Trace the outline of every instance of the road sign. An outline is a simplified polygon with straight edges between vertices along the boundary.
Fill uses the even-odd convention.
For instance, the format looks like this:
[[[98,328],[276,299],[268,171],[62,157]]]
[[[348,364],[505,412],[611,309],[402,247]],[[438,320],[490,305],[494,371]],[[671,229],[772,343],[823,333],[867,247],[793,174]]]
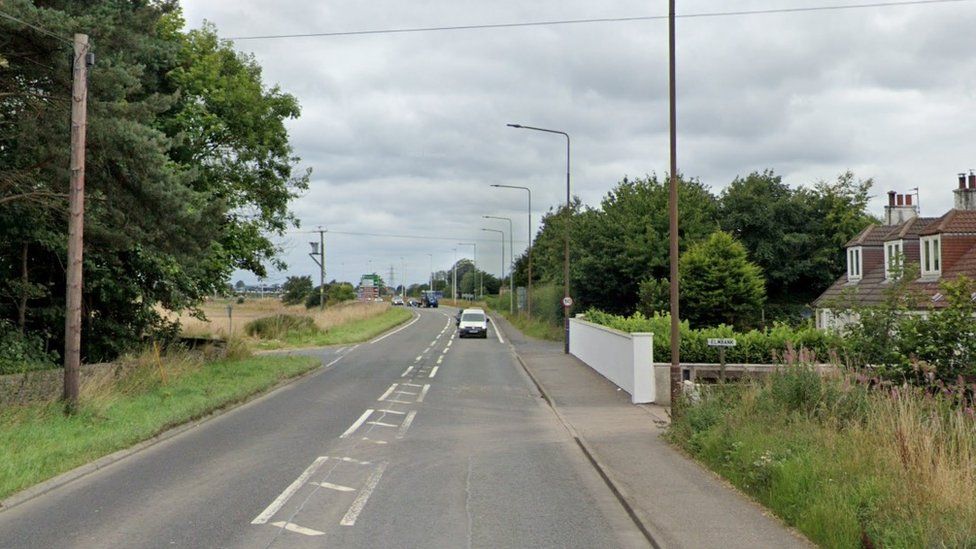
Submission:
[[[562,303],[564,307],[571,307],[573,304],[573,299],[569,296],[567,296],[562,299]]]
[[[736,340],[733,338],[708,338],[707,345],[713,347],[732,347],[736,346]]]

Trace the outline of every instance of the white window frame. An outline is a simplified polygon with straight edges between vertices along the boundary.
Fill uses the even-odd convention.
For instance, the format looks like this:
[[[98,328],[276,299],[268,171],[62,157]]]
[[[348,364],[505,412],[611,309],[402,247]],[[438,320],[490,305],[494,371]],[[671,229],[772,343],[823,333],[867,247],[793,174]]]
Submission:
[[[861,280],[862,276],[863,262],[863,249],[860,245],[854,247],[848,248],[847,256],[848,270],[848,281],[856,281]]]
[[[884,253],[885,279],[891,279],[894,271],[901,272],[904,265],[904,240],[889,241],[884,243]]]
[[[940,276],[942,270],[941,247],[941,235],[921,237],[920,242],[920,252],[921,274],[923,277],[928,276]]]

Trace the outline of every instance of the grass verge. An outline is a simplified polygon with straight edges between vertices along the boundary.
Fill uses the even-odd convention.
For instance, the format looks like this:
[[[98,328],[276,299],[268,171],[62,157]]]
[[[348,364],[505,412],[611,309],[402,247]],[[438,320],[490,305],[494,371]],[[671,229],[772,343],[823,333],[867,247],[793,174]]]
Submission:
[[[525,335],[533,338],[554,341],[564,341],[564,328],[561,323],[557,325],[536,316],[529,318],[523,315],[509,313],[509,303],[507,297],[491,296],[486,296],[485,306],[497,313],[505,317],[508,321]]]
[[[254,347],[258,349],[279,349],[287,347],[310,347],[356,343],[368,340],[388,330],[409,320],[413,316],[410,310],[403,307],[392,307],[377,315],[359,319],[352,319],[324,330],[309,330],[304,328],[295,330],[286,330],[276,334],[276,338],[260,340],[254,343]]]
[[[42,403],[0,410],[0,499],[69,470],[152,437],[170,428],[204,416],[216,410],[241,401],[284,380],[301,374],[319,366],[319,361],[311,358],[266,356],[224,360],[207,363],[188,355],[144,360],[130,369],[127,374],[93,387],[87,387],[78,414],[65,416],[60,403]]]
[[[825,379],[812,371],[796,368],[753,385],[718,385],[703,388],[699,398],[687,404],[668,432],[672,441],[754,498],[823,547],[976,547],[976,422],[972,409],[952,405],[952,395],[933,396],[914,389],[872,389],[845,378]]]

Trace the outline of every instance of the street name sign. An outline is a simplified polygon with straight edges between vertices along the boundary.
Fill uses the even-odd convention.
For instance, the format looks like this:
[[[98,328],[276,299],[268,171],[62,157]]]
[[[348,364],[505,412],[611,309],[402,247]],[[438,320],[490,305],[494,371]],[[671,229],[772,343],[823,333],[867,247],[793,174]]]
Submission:
[[[736,340],[733,338],[708,338],[707,345],[713,347],[732,347],[736,346]]]

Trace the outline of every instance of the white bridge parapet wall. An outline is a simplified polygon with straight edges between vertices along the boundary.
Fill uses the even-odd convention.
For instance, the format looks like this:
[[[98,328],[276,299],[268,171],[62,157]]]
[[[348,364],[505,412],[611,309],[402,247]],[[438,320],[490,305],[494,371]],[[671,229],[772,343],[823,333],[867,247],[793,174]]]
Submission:
[[[596,324],[577,318],[570,318],[570,353],[631,395],[632,403],[655,403],[655,382],[653,358],[653,333],[627,333]]]

